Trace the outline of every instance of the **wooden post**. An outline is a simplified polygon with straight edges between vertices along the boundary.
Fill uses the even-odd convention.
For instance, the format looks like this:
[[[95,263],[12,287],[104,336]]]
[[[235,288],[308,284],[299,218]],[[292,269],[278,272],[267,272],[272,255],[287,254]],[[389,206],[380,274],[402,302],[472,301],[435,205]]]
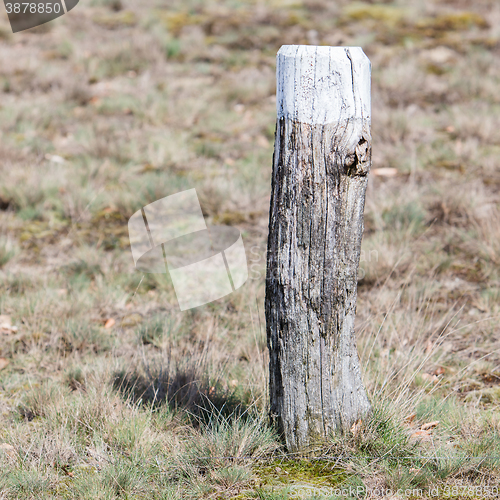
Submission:
[[[363,229],[363,215],[367,177],[371,162],[370,109],[370,63],[360,47],[282,46],[277,55],[277,122],[273,166],[267,262],[266,293],[267,338],[270,355],[270,416],[284,438],[288,451],[306,451],[313,445],[325,440],[332,430],[346,431],[371,408],[362,382],[354,335],[354,324],[357,290],[357,273]]]

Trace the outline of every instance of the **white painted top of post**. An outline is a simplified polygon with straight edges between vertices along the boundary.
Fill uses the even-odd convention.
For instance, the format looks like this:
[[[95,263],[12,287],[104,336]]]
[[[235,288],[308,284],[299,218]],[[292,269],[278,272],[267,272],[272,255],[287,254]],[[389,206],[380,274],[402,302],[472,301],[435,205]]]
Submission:
[[[277,111],[278,119],[285,118],[308,124],[322,124],[337,123],[344,120],[370,122],[371,112],[370,82],[371,66],[369,60],[360,47],[338,47],[295,45],[283,45],[277,53]]]

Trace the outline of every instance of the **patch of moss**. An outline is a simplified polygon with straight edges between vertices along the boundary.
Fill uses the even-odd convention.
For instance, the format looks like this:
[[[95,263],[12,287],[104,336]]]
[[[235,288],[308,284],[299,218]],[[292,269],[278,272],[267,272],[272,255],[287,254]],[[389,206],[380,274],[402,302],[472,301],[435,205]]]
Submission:
[[[348,26],[353,22],[360,22],[366,24],[370,30],[376,33],[376,40],[384,44],[390,45],[402,43],[407,43],[408,40],[418,40],[421,36],[413,27],[413,25],[408,16],[408,12],[400,7],[390,5],[355,3],[351,3],[344,8],[340,23]]]
[[[185,11],[172,12],[158,11],[158,17],[166,27],[169,33],[173,35],[174,37],[178,37],[185,26],[188,26],[200,24],[203,22],[203,18],[199,15],[195,15]]]
[[[97,15],[93,16],[93,21],[100,26],[109,29],[116,29],[126,27],[130,27],[135,26],[137,22],[137,18],[135,14],[131,11],[123,11],[118,13]]]
[[[433,31],[464,31],[476,27],[482,29],[487,28],[488,24],[484,17],[476,13],[465,11],[463,12],[458,12],[442,14],[435,17],[421,20],[416,23],[416,27]]]
[[[390,26],[394,26],[401,22],[404,16],[404,13],[402,9],[394,6],[379,4],[352,3],[347,5],[344,11],[344,15],[350,20],[360,21],[367,20],[372,20],[382,22]]]
[[[247,215],[237,211],[233,212],[227,211],[222,214],[214,216],[214,224],[232,225],[230,226],[240,224],[247,221]]]
[[[256,464],[253,469],[261,485],[281,484],[285,485],[299,483],[307,483],[313,485],[321,485],[334,486],[346,481],[349,476],[343,469],[337,467],[329,461],[321,460],[295,459],[277,460],[263,464]]]

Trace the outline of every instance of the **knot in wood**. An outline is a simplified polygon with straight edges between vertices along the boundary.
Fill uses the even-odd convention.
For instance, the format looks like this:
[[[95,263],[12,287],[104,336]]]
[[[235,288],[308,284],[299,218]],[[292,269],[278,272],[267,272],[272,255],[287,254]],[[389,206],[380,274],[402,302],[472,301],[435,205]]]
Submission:
[[[369,170],[371,158],[371,143],[366,137],[362,137],[357,144],[353,153],[346,155],[344,162],[346,169],[346,175],[351,176],[366,176]]]

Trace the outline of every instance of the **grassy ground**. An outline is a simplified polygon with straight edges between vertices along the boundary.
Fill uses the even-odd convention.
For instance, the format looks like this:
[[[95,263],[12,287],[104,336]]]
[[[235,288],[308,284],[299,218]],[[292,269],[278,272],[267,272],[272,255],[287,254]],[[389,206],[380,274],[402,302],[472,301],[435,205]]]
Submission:
[[[496,0],[432,0],[384,2],[253,0],[142,2],[130,0],[83,1],[69,15],[31,31],[11,35],[3,7],[0,22],[0,344],[0,499],[319,498],[345,498],[353,491],[366,498],[383,498],[401,488],[394,498],[494,498],[500,475],[500,204],[500,6]],[[328,461],[287,457],[266,421],[267,358],[263,310],[264,264],[275,114],[275,53],[282,44],[362,45],[373,65],[373,166],[368,189],[356,328],[365,381],[374,409],[372,418],[316,451]],[[243,232],[251,271],[249,283],[228,298],[180,314],[171,284],[165,276],[133,274],[126,220],[142,206],[164,196],[195,186],[208,222],[233,225]]]

